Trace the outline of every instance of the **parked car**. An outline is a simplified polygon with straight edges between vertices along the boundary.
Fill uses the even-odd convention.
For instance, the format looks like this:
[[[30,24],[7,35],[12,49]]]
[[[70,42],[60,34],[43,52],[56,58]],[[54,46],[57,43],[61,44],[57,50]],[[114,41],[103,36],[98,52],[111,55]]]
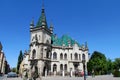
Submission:
[[[13,77],[18,77],[18,75],[14,72],[9,72],[7,75],[8,78]]]

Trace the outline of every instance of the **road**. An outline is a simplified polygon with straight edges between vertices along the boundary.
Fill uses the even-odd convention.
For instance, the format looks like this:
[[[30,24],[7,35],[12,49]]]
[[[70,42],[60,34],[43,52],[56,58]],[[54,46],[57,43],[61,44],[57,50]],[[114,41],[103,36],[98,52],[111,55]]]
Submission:
[[[83,77],[65,77],[57,76],[53,76],[51,77],[42,77],[42,80],[84,80]],[[120,80],[120,77],[116,78],[111,75],[105,75],[101,76],[96,76],[93,78],[90,76],[88,76],[86,80]],[[4,77],[0,77],[0,80],[23,80],[23,79],[19,77],[17,78],[7,78],[5,75]],[[39,80],[41,79],[36,79]]]

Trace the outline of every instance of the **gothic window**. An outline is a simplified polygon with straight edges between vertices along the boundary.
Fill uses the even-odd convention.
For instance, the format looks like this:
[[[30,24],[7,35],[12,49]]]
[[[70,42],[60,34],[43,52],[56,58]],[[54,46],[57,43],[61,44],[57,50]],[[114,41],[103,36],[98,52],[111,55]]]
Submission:
[[[43,58],[43,49],[42,47],[40,53],[41,51],[41,58]]]
[[[57,59],[57,53],[55,51],[53,54],[53,59]]]
[[[67,60],[67,54],[65,52],[64,57],[64,59]]]
[[[57,65],[55,63],[53,66],[53,72],[57,70]]]
[[[60,70],[63,70],[63,64],[60,64]]]
[[[32,59],[35,59],[36,55],[36,52],[35,48],[32,52]]]
[[[81,54],[79,54],[79,60],[81,60]]]
[[[76,53],[73,55],[75,56],[75,60],[78,60],[78,54]]]
[[[35,36],[35,40],[38,41],[37,33]]]
[[[85,54],[82,54],[82,59],[85,60]]]
[[[63,54],[61,52],[60,57],[61,61],[63,58]]]
[[[67,64],[65,64],[64,67],[65,71],[67,71]]]
[[[46,58],[50,58],[49,55],[50,55],[50,51],[47,51]]]
[[[33,35],[32,42],[34,40],[34,36]]]
[[[72,52],[71,54],[71,61],[72,59]]]

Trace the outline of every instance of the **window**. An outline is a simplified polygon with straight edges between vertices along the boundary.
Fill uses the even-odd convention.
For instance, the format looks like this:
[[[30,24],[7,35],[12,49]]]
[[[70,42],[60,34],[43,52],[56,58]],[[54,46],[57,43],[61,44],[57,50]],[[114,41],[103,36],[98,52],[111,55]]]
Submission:
[[[35,59],[36,55],[36,52],[35,48],[32,52],[32,59]]]
[[[82,60],[85,60],[85,54],[82,54]]]
[[[67,60],[67,54],[65,52],[64,57],[64,59]]]
[[[55,63],[53,66],[53,72],[57,70],[57,65]]]
[[[79,60],[81,60],[81,54],[79,54]]]
[[[72,52],[71,54],[71,61],[72,59]]]
[[[60,70],[63,70],[63,64],[60,64]]]
[[[63,58],[63,54],[61,52],[60,57],[61,61]]]
[[[46,58],[50,58],[50,51],[47,51],[46,56]]]
[[[75,54],[74,57],[75,55],[75,60],[78,60],[78,54],[76,52]]]
[[[67,71],[67,64],[65,64],[64,67],[65,71]]]
[[[57,59],[57,53],[55,51],[53,54],[53,59]]]

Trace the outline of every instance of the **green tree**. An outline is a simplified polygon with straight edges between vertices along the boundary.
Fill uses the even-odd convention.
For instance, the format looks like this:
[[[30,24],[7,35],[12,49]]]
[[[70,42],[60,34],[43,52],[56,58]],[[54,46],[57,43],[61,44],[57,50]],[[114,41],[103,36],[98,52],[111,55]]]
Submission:
[[[89,73],[92,73],[92,70],[94,70],[95,74],[98,75],[106,74],[107,72],[107,61],[105,55],[103,53],[96,51],[94,51],[88,63],[87,64],[87,68]]]
[[[16,67],[15,67],[11,69],[12,72],[16,72]]]
[[[113,66],[114,70],[119,70],[120,68],[120,58],[116,58],[114,62],[113,61]]]
[[[113,63],[110,58],[109,60],[108,58],[107,63],[107,73],[109,74],[113,72]]]
[[[19,74],[19,68],[21,63],[23,59],[23,55],[21,50],[20,53],[18,57],[17,70],[17,74]]]

